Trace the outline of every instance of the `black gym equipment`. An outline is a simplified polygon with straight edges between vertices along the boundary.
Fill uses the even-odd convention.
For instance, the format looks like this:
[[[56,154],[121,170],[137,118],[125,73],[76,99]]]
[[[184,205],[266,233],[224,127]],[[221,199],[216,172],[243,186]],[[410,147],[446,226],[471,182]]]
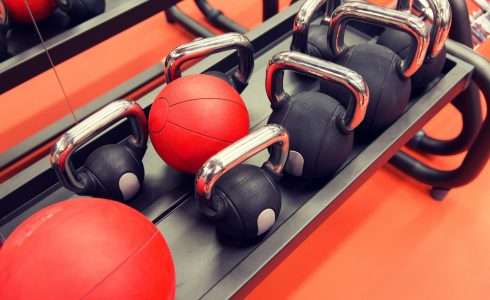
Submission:
[[[106,0],[57,0],[57,2],[60,7],[74,22],[79,23],[88,19],[95,16],[99,15],[105,11],[106,7]]]
[[[232,32],[243,33],[247,32],[247,29],[243,27],[225,15],[219,10],[214,7],[206,0],[194,0],[196,5],[209,23],[218,28],[224,32]],[[178,6],[174,6],[165,11],[169,23],[177,23],[183,26],[187,30],[197,36],[202,37],[210,37],[216,35],[177,7]]]
[[[297,51],[327,60],[333,60],[333,55],[332,50],[330,46],[328,38],[329,26],[324,18],[328,18],[336,2],[337,1],[317,0],[313,1],[307,0],[303,4],[299,10],[303,12],[297,14],[293,27],[293,39],[291,45],[291,50]],[[319,17],[322,17],[319,24],[310,24]]]
[[[146,116],[141,108],[137,103],[127,100],[119,100],[111,103],[79,123],[61,136],[53,148],[50,157],[50,161],[61,183],[70,190],[80,195],[87,195],[100,198],[128,201],[138,193],[143,183],[144,177],[144,168],[142,160],[147,147],[148,136]],[[73,167],[71,156],[76,150],[92,139],[98,134],[123,118],[129,118],[133,135],[123,144],[110,144],[99,147],[89,154],[83,166],[76,171]]]
[[[51,62],[56,65],[84,51],[126,29],[152,16],[160,13],[181,0],[145,1],[106,0],[107,6],[104,13],[92,18],[88,21],[54,35],[47,33],[44,45],[40,45],[40,38],[36,34],[36,41],[32,47],[16,57],[11,59],[4,63],[0,63],[0,94],[53,67]],[[59,15],[51,20],[57,24],[64,24],[66,16],[59,16],[60,9],[54,12]],[[28,146],[39,145],[40,137],[35,143]],[[36,30],[32,25],[29,29],[31,33]],[[47,58],[46,49],[49,53],[50,59]],[[21,155],[26,153],[22,151],[17,154]],[[21,45],[15,47],[20,49]],[[50,17],[46,22],[50,22]]]
[[[234,21],[223,14],[223,12],[215,8],[206,0],[194,0],[196,5],[206,18],[211,24],[225,32],[232,32],[243,33],[247,32],[247,29],[238,24]]]
[[[185,13],[176,6],[172,6],[165,11],[166,18],[169,23],[177,23],[183,26],[189,32],[196,36],[205,38],[215,36],[215,34],[211,31],[199,23],[194,19]]]
[[[266,73],[266,91],[273,111],[267,122],[282,125],[287,129],[291,137],[290,153],[287,165],[286,172],[292,175],[309,179],[325,178],[333,175],[341,165],[345,162],[352,152],[354,143],[354,130],[364,122],[370,99],[370,92],[367,84],[361,75],[347,68],[298,52],[282,52],[271,57]],[[285,92],[283,86],[284,74],[286,70],[320,79],[322,83],[326,82],[336,84],[347,91],[340,100],[339,94],[334,93],[330,94],[316,91],[302,91],[292,96]]]
[[[414,14],[419,15],[423,18],[430,20],[425,22],[431,22],[430,27],[430,44],[423,64],[419,70],[412,76],[412,95],[416,95],[422,93],[440,74],[445,64],[446,51],[444,45],[450,30],[452,16],[450,6],[448,0],[429,0],[422,2],[418,0],[411,5],[412,0],[407,3],[411,7],[397,7],[403,11],[409,11]],[[378,38],[377,43],[391,49],[405,59],[413,53],[413,45],[412,38],[407,34],[401,31],[387,28]],[[400,6],[402,1],[398,1]]]
[[[42,41],[46,40],[59,34],[91,18],[102,14],[105,10],[106,0],[60,0],[56,2],[58,6],[51,15],[44,20],[40,21],[35,24],[21,24],[12,22],[6,32],[6,42],[8,51],[10,56],[15,56],[37,45]]]
[[[476,85],[472,83],[469,87],[454,99],[452,103],[461,113],[463,122],[460,134],[451,139],[445,140],[434,138],[428,135],[422,130],[418,132],[411,140],[408,146],[413,149],[422,153],[438,155],[454,155],[465,151],[470,147],[479,131],[482,121],[482,113],[479,90]],[[449,34],[449,38],[457,42],[459,42],[471,48],[472,47],[471,34],[471,28],[469,20],[469,15],[465,0],[449,0],[452,13],[452,22]]]
[[[448,171],[435,169],[417,160],[405,152],[399,152],[389,161],[395,166],[416,179],[433,187],[431,193],[435,199],[442,200],[451,189],[457,187],[470,183],[481,171],[485,165],[489,158],[490,146],[490,126],[489,117],[487,116],[474,142],[471,146],[463,161],[458,168]],[[467,47],[463,44],[448,40],[446,44],[448,51],[457,57],[471,63],[475,68],[473,76],[474,83],[476,84],[483,94],[486,102],[486,106],[490,108],[490,64],[488,60],[475,53],[472,48]]]
[[[265,275],[268,264],[277,263],[350,196],[355,190],[392,157],[423,126],[466,87],[472,79],[482,88],[487,102],[490,98],[489,63],[468,49],[448,41],[446,64],[441,77],[428,92],[411,101],[406,110],[389,128],[368,145],[355,144],[353,153],[332,179],[318,182],[305,182],[286,175],[278,184],[282,196],[281,211],[273,227],[259,243],[242,247],[229,246],[221,242],[217,237],[215,225],[202,216],[196,204],[194,193],[194,177],[175,172],[161,161],[150,144],[143,160],[145,171],[144,186],[140,193],[130,204],[148,217],[165,235],[173,254],[177,275],[177,299],[223,299],[232,297],[255,276]],[[24,219],[42,207],[73,196],[71,192],[60,185],[54,172],[44,160],[27,168],[10,180],[4,182],[0,191],[0,233],[6,236]],[[299,8],[299,3],[293,5],[247,35],[256,49],[255,71],[250,78],[250,85],[242,92],[251,116],[251,123],[254,129],[262,127],[272,111],[267,102],[258,100],[267,98],[264,86],[266,66],[271,57],[281,51],[289,50],[293,20]],[[490,133],[490,119],[486,118],[478,139],[470,149],[471,155],[457,172],[452,172],[451,183],[467,183],[475,177],[488,160]],[[74,169],[81,167],[89,154],[102,145],[121,142],[127,139],[130,124],[126,121],[111,128],[87,144],[73,155]],[[189,69],[187,73],[200,73],[211,70],[232,74],[236,65],[235,55],[222,54],[202,61]],[[118,98],[161,74],[161,65],[156,65],[126,83],[124,87],[113,90],[107,97],[95,100],[94,105],[99,105]],[[304,85],[299,84],[297,79],[286,74],[283,85],[290,96],[304,90]],[[160,87],[138,100],[146,111]],[[262,152],[248,162],[258,166],[268,159],[267,152]],[[349,30],[345,38],[362,37],[356,30]]]
[[[280,179],[289,154],[289,136],[287,130],[278,124],[270,124],[254,131],[221,151],[205,162],[196,175],[195,184],[195,195],[202,213],[211,219],[216,223],[218,236],[226,242],[231,241],[239,245],[255,242],[266,234],[273,226],[279,215],[281,207],[281,192],[275,181]],[[261,167],[242,163],[270,146],[271,156]]]
[[[409,102],[412,85],[411,78],[422,66],[428,47],[429,38],[428,31],[423,21],[409,13],[363,3],[349,2],[339,6],[332,12],[329,32],[330,46],[334,56],[333,61],[357,72],[366,79],[370,92],[370,103],[367,110],[366,118],[357,131],[359,137],[367,141],[371,140],[383,131],[403,113]],[[373,25],[377,25],[401,31],[409,35],[414,46],[411,54],[404,58],[399,56],[396,52],[386,47],[370,43],[360,43],[346,48],[343,36],[348,23],[353,21],[357,21]],[[322,90],[337,93],[337,89],[328,84],[322,84]]]

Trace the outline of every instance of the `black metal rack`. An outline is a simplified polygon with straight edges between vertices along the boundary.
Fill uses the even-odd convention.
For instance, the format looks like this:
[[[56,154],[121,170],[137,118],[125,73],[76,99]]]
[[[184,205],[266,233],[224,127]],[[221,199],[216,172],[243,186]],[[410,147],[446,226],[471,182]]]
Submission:
[[[38,45],[15,56],[1,63],[0,64],[0,94],[35,76],[51,68],[52,66],[46,56],[46,50],[48,51],[53,62],[56,65],[81,52],[146,19],[151,16],[161,12],[174,5],[181,0],[164,0],[160,1],[142,0],[135,0],[131,1],[125,1],[102,14],[84,22],[76,27],[67,30],[55,36],[42,45]]]
[[[282,258],[280,253],[285,253],[338,207],[372,174],[390,159],[419,130],[441,109],[467,87],[471,80],[474,66],[453,55],[448,55],[444,74],[429,91],[418,99],[414,99],[404,114],[389,128],[369,145],[358,144],[350,158],[332,179],[321,182],[307,182],[288,177],[284,178],[280,184],[283,197],[282,211],[273,230],[258,244],[245,247],[237,247],[218,240],[213,225],[200,215],[193,197],[193,177],[176,172],[162,162],[150,145],[144,160],[146,175],[143,191],[131,204],[151,219],[164,234],[172,251],[177,273],[177,299],[220,299],[230,297],[242,288],[265,267]],[[0,234],[7,235],[24,219],[40,208],[75,195],[61,187],[45,159],[25,170],[4,184],[0,193]],[[256,127],[264,123],[270,112],[269,104],[266,98],[264,87],[266,65],[271,56],[279,51],[288,49],[291,42],[291,25],[299,4],[295,4],[288,9],[272,18],[248,35],[257,50],[255,68],[249,85],[242,94],[250,113],[252,126]],[[89,151],[103,144],[124,140],[128,131],[126,121],[117,125],[79,151],[74,157],[75,164],[80,163]],[[202,72],[210,69],[231,72],[235,62],[234,55],[216,55],[197,64],[188,73]],[[481,160],[473,158],[473,163],[481,167],[488,157],[490,123],[487,119],[475,146],[486,146],[485,150],[480,150]],[[293,76],[286,76],[286,87],[292,93],[300,88],[315,88],[315,84],[300,87]],[[142,98],[140,102],[148,110],[153,99],[160,89],[159,87]],[[477,83],[488,82],[490,76],[482,76],[481,67],[476,67]],[[363,35],[351,29],[346,38],[359,38]],[[253,158],[252,163],[259,164],[264,161],[265,154]],[[470,171],[472,177],[479,170]],[[458,46],[450,46],[457,51]]]

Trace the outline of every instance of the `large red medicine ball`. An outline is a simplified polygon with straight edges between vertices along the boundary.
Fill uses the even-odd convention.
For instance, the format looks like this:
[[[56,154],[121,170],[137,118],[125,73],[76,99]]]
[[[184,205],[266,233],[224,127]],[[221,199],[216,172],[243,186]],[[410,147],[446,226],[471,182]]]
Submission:
[[[0,300],[67,299],[173,299],[175,292],[175,274],[171,255],[163,237],[153,224],[137,211],[117,202],[90,198],[64,201],[41,210],[26,220],[8,237],[0,251]]]
[[[157,97],[151,108],[149,119],[149,134],[155,149],[162,159],[169,165],[177,170],[189,173],[196,173],[206,160],[224,148],[247,134],[249,130],[249,118],[247,109],[239,93],[228,83],[224,80],[211,75],[199,74],[182,77],[168,84]]]
[[[16,21],[22,23],[31,23],[32,21],[29,11],[26,5],[26,0],[3,0],[4,3],[8,11],[10,16]],[[46,18],[51,15],[57,6],[56,0],[27,0],[27,2],[32,13],[32,14],[36,21],[40,21]]]

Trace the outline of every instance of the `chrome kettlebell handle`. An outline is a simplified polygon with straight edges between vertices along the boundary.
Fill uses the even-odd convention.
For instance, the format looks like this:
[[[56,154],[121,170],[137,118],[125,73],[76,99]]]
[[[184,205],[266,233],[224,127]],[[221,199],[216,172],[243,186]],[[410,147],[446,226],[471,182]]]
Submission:
[[[164,61],[164,69],[166,82],[169,83],[174,80],[181,77],[181,68],[184,63],[196,59],[206,57],[209,55],[230,50],[237,50],[239,61],[238,68],[233,75],[233,80],[237,82],[242,86],[246,85],[253,71],[254,65],[254,48],[250,41],[245,35],[237,33],[227,33],[215,37],[205,38],[201,38],[177,47],[168,54]]]
[[[363,0],[305,0],[295,17],[293,25],[293,38],[290,50],[295,51],[301,52],[305,52],[307,47],[308,39],[309,28],[311,23],[314,19],[320,9],[325,5],[322,22],[328,25],[330,22],[330,16],[336,7],[340,5],[345,2],[356,1],[365,1]]]
[[[205,162],[196,175],[195,182],[195,196],[197,200],[207,200],[211,199],[213,188],[215,184],[226,172],[265,149],[272,146],[271,155],[268,161],[264,163],[264,167],[274,174],[281,175],[289,154],[289,136],[285,128],[276,124],[270,124],[252,132],[219,152]]]
[[[128,141],[131,147],[135,149],[145,149],[148,137],[147,128],[147,121],[143,110],[136,102],[128,100],[116,100],[102,108],[79,123],[62,135],[52,149],[50,156],[50,162],[58,177],[64,186],[71,190],[78,191],[83,190],[84,186],[78,177],[70,160],[71,155],[80,147],[123,118],[128,118],[131,123],[133,133]]]
[[[431,58],[435,58],[442,50],[448,37],[452,21],[452,13],[449,1],[447,0],[398,0],[396,5],[397,10],[402,10],[407,11],[428,20],[432,25],[430,36],[430,44],[428,52]]]
[[[363,2],[348,2],[336,8],[330,17],[329,38],[334,55],[340,54],[346,47],[344,43],[344,34],[348,23],[352,21],[358,21],[372,24],[385,26],[403,31],[413,37],[417,45],[413,56],[410,61],[401,60],[400,71],[406,77],[411,77],[423,64],[429,45],[429,34],[424,22],[417,17],[407,12],[390,9],[368,4]]]
[[[283,74],[285,70],[290,70],[304,74],[314,76],[322,80],[335,82],[348,89],[353,96],[354,99],[347,109],[348,113],[341,121],[342,128],[347,131],[352,131],[364,120],[369,100],[369,90],[367,84],[361,75],[352,70],[334,63],[329,62],[301,53],[284,51],[273,56],[269,63],[266,73],[266,93],[273,107],[280,104],[280,102],[290,97],[284,90],[283,85]]]
[[[307,45],[309,28],[310,24],[318,11],[325,5],[329,3],[334,0],[306,0],[300,8],[294,20],[293,27],[293,38],[291,46],[291,50],[294,51],[305,52]],[[325,9],[325,17],[327,17],[329,9]]]

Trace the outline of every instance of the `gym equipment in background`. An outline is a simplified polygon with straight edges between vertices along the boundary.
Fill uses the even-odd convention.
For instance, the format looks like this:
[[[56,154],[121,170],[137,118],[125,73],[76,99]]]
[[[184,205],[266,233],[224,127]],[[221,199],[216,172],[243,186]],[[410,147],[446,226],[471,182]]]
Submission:
[[[272,228],[280,212],[281,206],[281,193],[275,182],[281,177],[289,152],[289,137],[287,132],[282,126],[275,124],[269,124],[251,133],[227,147],[206,161],[197,173],[195,180],[195,195],[202,213],[211,218],[216,224],[217,232],[220,237],[242,244],[247,244],[260,238]],[[260,167],[242,163],[270,146],[270,158]]]
[[[79,24],[86,20],[105,12],[105,0],[32,0],[28,1],[10,0],[1,0],[10,19],[8,27],[3,29],[0,33],[5,40],[7,52],[10,56],[14,56],[40,43],[40,39],[38,35],[38,30],[42,34],[43,39],[47,39],[69,28]],[[37,24],[34,28],[33,19]]]
[[[22,23],[32,23],[32,17],[37,23],[44,20],[54,13],[57,8],[59,8],[72,18],[79,21],[84,20],[102,13],[105,9],[105,0],[31,0],[27,1],[11,0],[2,0],[4,3],[11,17],[13,22]]]
[[[329,16],[334,5],[335,5],[335,1],[321,0],[305,0],[303,4],[300,8],[295,18],[293,26],[293,39],[291,45],[291,50],[300,52],[327,60],[333,60],[333,54],[328,40],[329,24]],[[310,24],[323,12],[322,16],[324,16],[319,24]]]
[[[150,110],[149,121],[150,137],[156,151],[165,162],[177,170],[193,174],[201,167],[204,162],[219,151],[247,134],[249,130],[249,117],[247,109],[239,93],[246,87],[254,66],[254,51],[251,43],[245,36],[237,33],[227,33],[219,36],[198,40],[179,46],[168,54],[165,60],[165,75],[167,84],[156,98]],[[206,73],[181,77],[181,67],[185,62],[236,48],[239,61],[237,70],[231,75],[211,71]]]
[[[209,23],[225,32],[247,33],[247,29],[243,27],[225,15],[219,10],[214,7],[206,0],[193,0],[200,11],[206,18]],[[211,37],[215,35],[212,31],[209,30],[194,19],[181,10],[176,5],[165,11],[168,23],[178,23],[184,27],[187,30],[197,36],[202,37]]]
[[[193,0],[201,12],[211,24],[225,32],[232,32],[243,33],[247,32],[247,29],[243,27],[231,19],[224,15],[222,11],[214,7],[206,0]]]
[[[140,191],[144,177],[144,170],[142,159],[147,147],[147,123],[145,114],[139,105],[135,102],[127,100],[118,100],[109,104],[79,123],[62,135],[53,148],[50,157],[50,161],[61,183],[70,190],[81,195],[87,195],[125,201],[132,199]],[[127,118],[130,122],[133,133],[123,144],[109,144],[98,148],[89,155],[80,169],[75,170],[70,158],[77,149],[123,118]]]
[[[411,88],[411,77],[419,70],[423,63],[426,55],[429,43],[429,35],[425,23],[417,17],[409,13],[376,6],[360,2],[347,2],[337,7],[332,13],[329,31],[330,44],[335,57],[333,61],[357,72],[366,80],[370,91],[370,102],[366,114],[366,119],[359,128],[357,132],[362,139],[371,140],[377,136],[396,120],[405,110],[410,100]],[[363,43],[347,47],[344,43],[344,35],[348,22],[357,21],[373,25],[382,26],[399,30],[409,34],[414,44],[413,54],[404,59],[389,48],[377,44]],[[322,83],[322,90],[332,93],[346,93],[327,83]],[[347,99],[346,96],[339,99]]]
[[[461,93],[451,102],[454,106],[461,114],[463,123],[460,133],[455,137],[448,139],[439,139],[428,135],[422,130],[418,132],[411,140],[408,145],[412,149],[423,153],[439,155],[454,155],[468,150],[475,139],[480,129],[482,122],[482,111],[480,97],[480,92],[475,83],[471,83],[466,90]],[[472,48],[471,27],[468,16],[469,15],[465,0],[449,0],[452,18],[452,21],[449,33],[449,38],[458,42]]]
[[[291,139],[290,153],[285,171],[292,175],[307,178],[323,178],[331,176],[346,160],[353,150],[354,136],[353,131],[363,122],[370,99],[368,85],[359,74],[347,68],[298,52],[280,52],[271,59],[267,68],[266,83],[266,91],[273,110],[268,122],[280,124],[286,128],[290,135]],[[314,76],[322,81],[335,83],[347,90],[348,93],[343,100],[339,99],[337,94],[330,94],[313,91],[304,91],[292,96],[288,95],[283,88],[283,73],[287,70],[298,72],[303,75]]]
[[[483,169],[490,156],[490,124],[488,114],[481,129],[478,133],[474,143],[472,144],[463,160],[459,166],[450,170],[442,170],[434,168],[420,161],[403,151],[399,151],[389,162],[408,175],[425,184],[432,186],[431,195],[435,200],[443,200],[450,190],[453,188],[465,185],[472,181]],[[475,68],[473,75],[473,80],[483,94],[487,107],[490,107],[490,66],[489,61],[476,53],[470,48],[462,44],[449,39],[446,43],[448,52],[472,64]]]
[[[165,14],[167,21],[172,24],[177,23],[182,26],[188,31],[194,35],[198,37],[208,38],[209,37],[215,36],[215,34],[191,17],[178,8],[177,5],[175,5],[165,10]]]
[[[418,0],[414,2],[412,7],[410,7],[412,0],[408,1],[399,1],[399,10],[410,12],[415,12],[430,23],[430,43],[424,63],[421,67],[412,77],[412,95],[420,95],[427,87],[431,83],[440,75],[445,64],[446,58],[446,53],[444,45],[449,33],[452,18],[450,5],[448,0]],[[391,49],[404,59],[408,59],[413,55],[413,51],[414,44],[410,35],[402,31],[387,28],[379,37],[377,43]],[[405,7],[400,5],[405,4]]]
[[[173,300],[175,293],[175,274],[172,256],[164,238],[158,229],[139,212],[120,203],[103,199],[83,198],[66,200],[42,209],[20,224],[7,239],[0,251],[0,299],[132,299]]]
[[[57,0],[58,6],[65,12],[73,19],[80,22],[103,13],[106,5],[105,0]]]

